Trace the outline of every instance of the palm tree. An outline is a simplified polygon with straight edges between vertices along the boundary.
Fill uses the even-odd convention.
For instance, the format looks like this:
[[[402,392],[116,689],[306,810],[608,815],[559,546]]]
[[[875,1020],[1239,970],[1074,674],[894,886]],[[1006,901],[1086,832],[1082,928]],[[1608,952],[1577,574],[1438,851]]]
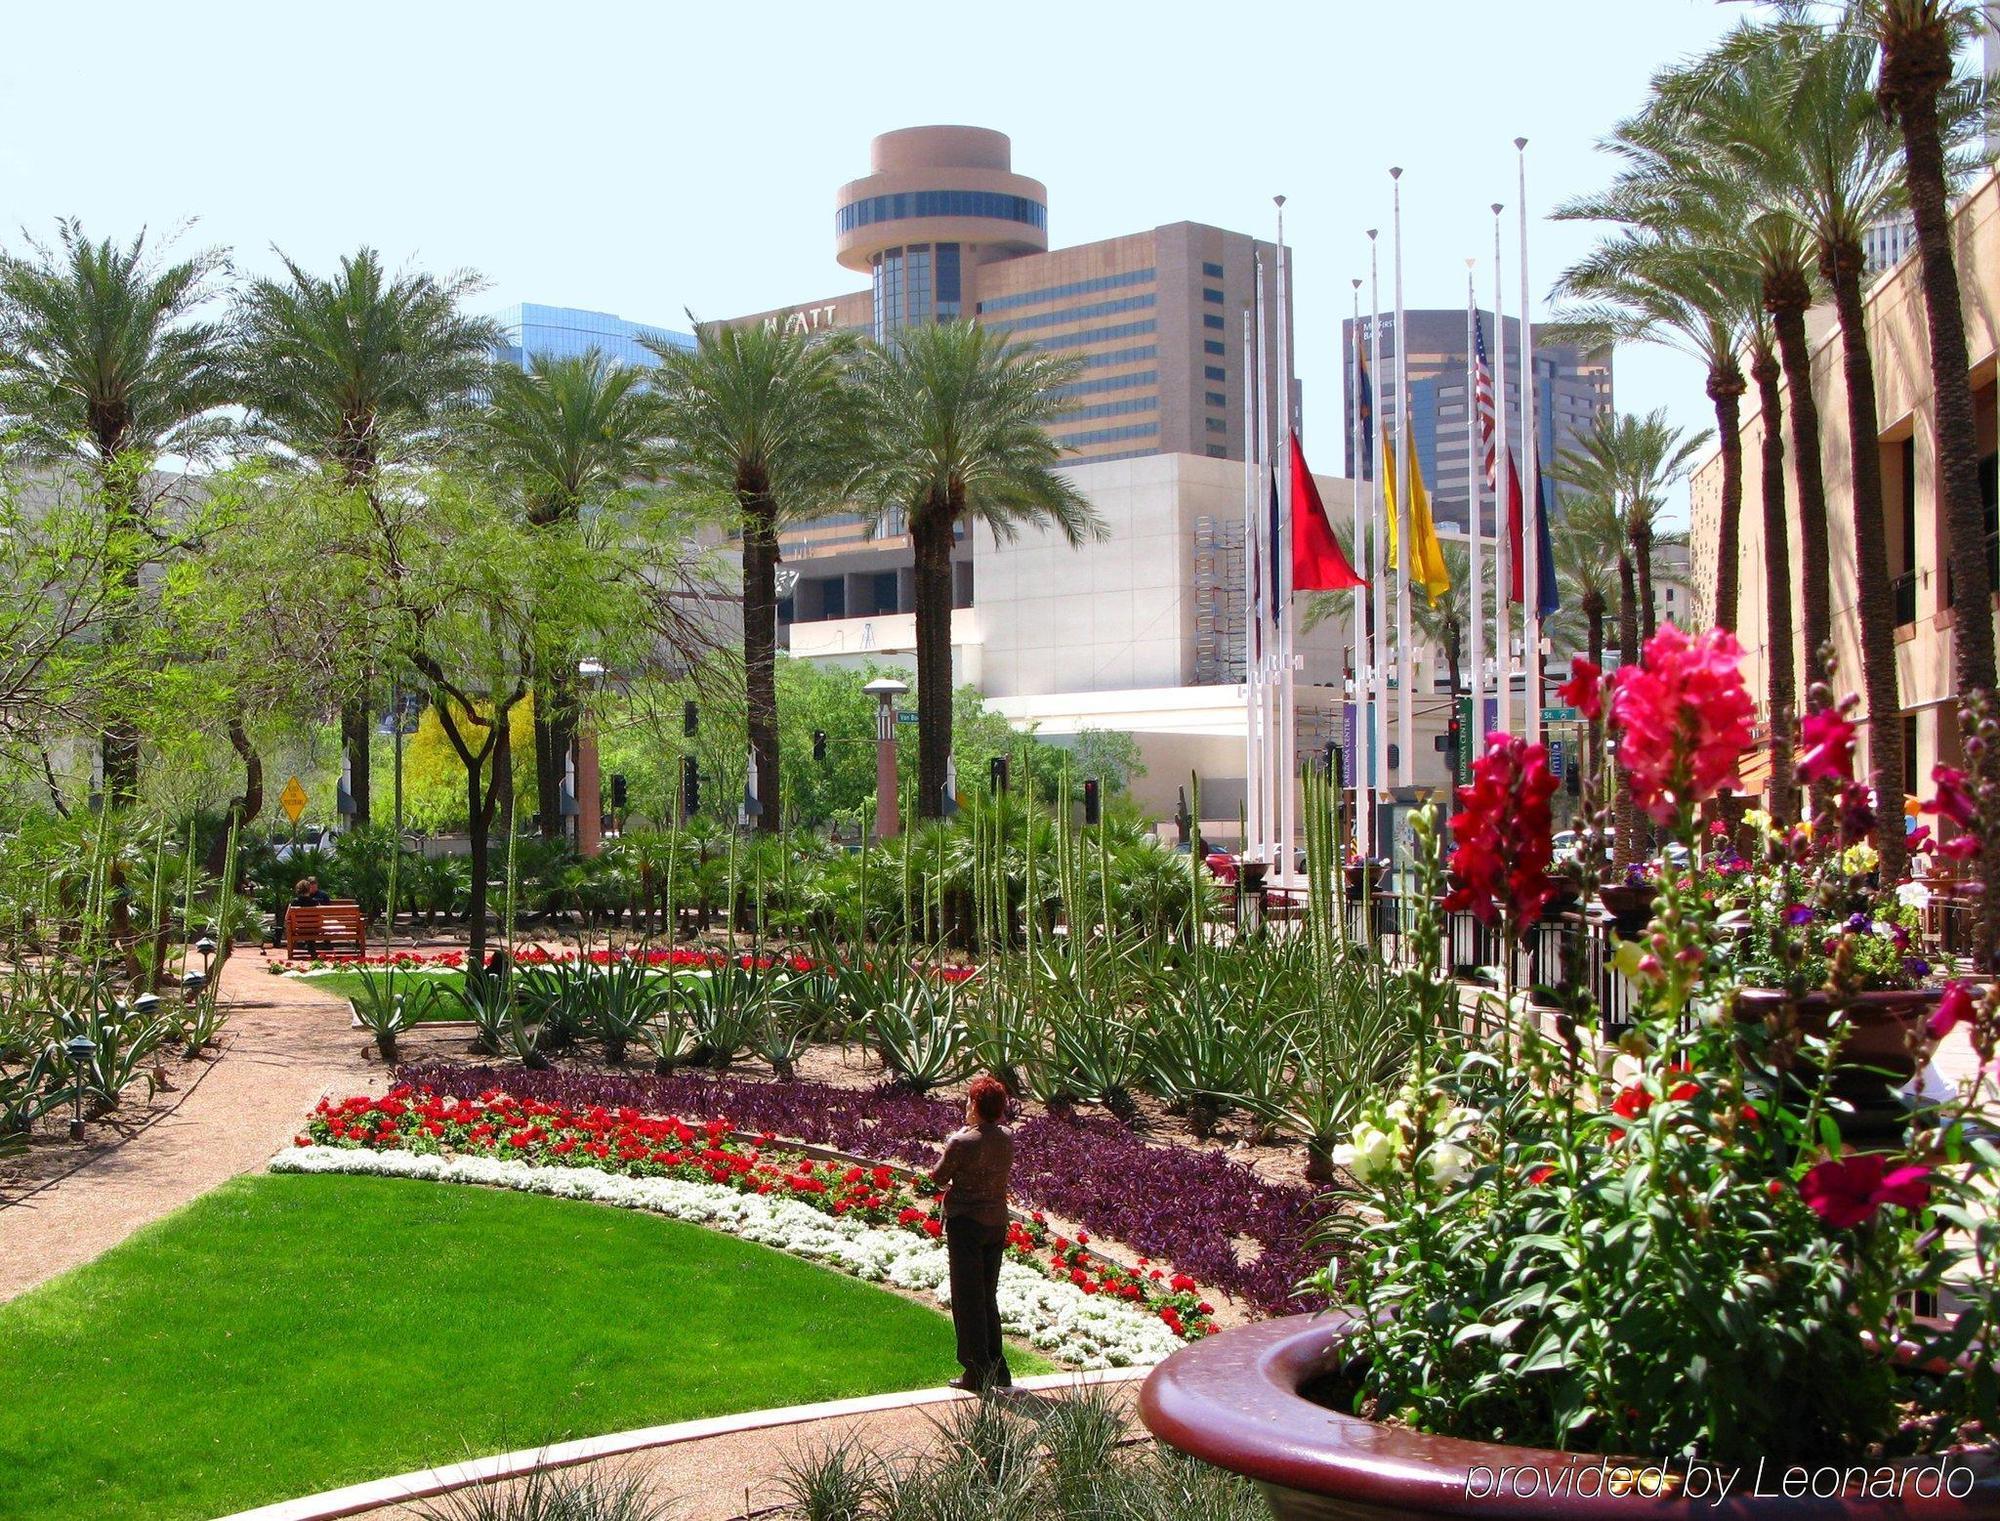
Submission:
[[[684,490],[713,498],[742,530],[743,657],[749,745],[759,777],[760,829],[776,831],[782,820],[775,675],[778,531],[783,524],[812,517],[839,500],[852,469],[855,434],[853,396],[844,381],[854,342],[847,334],[816,335],[753,324],[734,327],[696,323],[697,341],[692,351],[658,340],[644,340],[660,360],[661,414],[665,466]]]
[[[528,526],[537,531],[560,531],[575,524],[585,510],[601,504],[654,471],[657,458],[657,400],[640,369],[614,363],[594,347],[578,357],[531,357],[529,369],[497,366],[490,381],[490,405],[480,417],[476,436],[489,461],[519,496]],[[575,685],[567,659],[531,676],[535,689],[534,733],[538,818],[543,837],[553,838],[561,832],[560,794],[565,760],[575,742],[577,721]]]
[[[1767,714],[1771,771],[1768,790],[1772,817],[1789,822],[1797,816],[1797,794],[1793,768],[1793,730],[1796,701],[1796,648],[1791,616],[1791,565],[1788,503],[1784,478],[1783,397],[1780,385],[1782,371],[1768,322],[1753,334],[1751,376],[1760,397],[1760,485],[1766,601]]]
[[[148,257],[144,231],[123,246],[87,239],[79,222],[59,222],[59,248],[29,242],[27,255],[0,253],[0,413],[16,425],[24,454],[50,464],[80,464],[90,473],[105,516],[107,540],[134,542],[146,525],[146,475],[163,455],[199,459],[228,431],[217,410],[237,397],[225,333],[217,324],[192,319],[227,269],[226,257],[214,249],[165,265]],[[130,803],[137,793],[140,735],[130,716],[112,714],[100,725],[105,797],[113,804]],[[106,557],[119,584],[106,598],[134,613],[143,554],[115,553]]]
[[[483,381],[498,331],[492,323],[460,312],[460,302],[481,288],[479,277],[463,271],[442,278],[416,271],[389,277],[376,250],[363,246],[328,277],[313,275],[280,251],[287,278],[255,280],[245,292],[236,317],[243,347],[247,392],[256,428],[285,454],[331,475],[341,489],[362,492],[377,522],[385,521],[380,504],[382,472],[435,440],[444,414],[465,402]],[[371,815],[369,674],[364,668],[340,715],[355,821],[366,824]]]
[[[1645,415],[1605,413],[1595,417],[1574,448],[1564,451],[1557,463],[1557,475],[1589,498],[1616,504],[1635,581],[1634,634],[1638,640],[1650,639],[1655,629],[1652,547],[1664,537],[1661,525],[1669,488],[1689,474],[1695,458],[1713,436],[1705,429],[1693,435],[1669,424],[1664,407]],[[1637,657],[1621,626],[1621,653],[1629,660]]]
[[[1880,48],[1877,98],[1901,136],[1905,187],[1916,233],[1931,363],[1939,500],[1948,543],[1948,565],[1956,604],[1974,615],[1960,617],[1952,628],[1958,693],[1993,690],[1996,676],[1992,619],[1984,615],[1992,596],[1969,357],[1950,223],[1950,123],[1955,102],[1978,101],[1984,93],[1980,83],[1959,78],[1956,61],[1960,46],[1978,34],[1986,7],[1975,0],[1861,0],[1849,9],[1846,24]],[[1984,904],[1985,944],[1989,956],[2000,939],[2000,893],[1989,893]],[[1985,864],[1987,881],[2000,880],[2000,832]]]
[[[1569,301],[1552,326],[1554,339],[1594,346],[1610,342],[1650,342],[1693,357],[1706,368],[1706,391],[1715,412],[1720,471],[1715,579],[1711,612],[1716,625],[1733,630],[1737,624],[1742,490],[1741,401],[1748,384],[1738,356],[1759,300],[1754,277],[1730,244],[1730,230],[1711,221],[1696,228],[1680,223],[1660,228],[1627,226],[1605,240],[1583,260],[1567,269],[1557,284],[1557,298]],[[1559,209],[1558,218],[1594,217],[1585,199]]]
[[[1470,597],[1471,570],[1469,545],[1457,540],[1442,544],[1445,566],[1451,582],[1449,589],[1432,602],[1428,598],[1412,603],[1411,618],[1415,634],[1445,655],[1451,694],[1455,700],[1463,692],[1462,667],[1471,618]],[[1482,618],[1490,618],[1495,606],[1494,557],[1490,552],[1482,557]],[[1476,696],[1483,687],[1483,672],[1472,673]],[[1323,594],[1331,598],[1345,595]]]
[[[940,814],[951,743],[950,623],[953,600],[952,548],[959,532],[981,523],[999,539],[1011,538],[1023,525],[1050,525],[1073,546],[1103,534],[1103,526],[1072,482],[1054,470],[1062,452],[1045,428],[1069,408],[1059,392],[1082,371],[1078,359],[1019,347],[975,324],[929,324],[904,331],[893,346],[866,347],[857,370],[869,445],[858,479],[863,499],[907,514],[915,564],[919,754],[918,807],[924,817]]]
[[[1606,653],[1605,622],[1615,596],[1619,601],[1622,630],[1631,578],[1623,523],[1612,498],[1577,494],[1570,496],[1551,536],[1557,581],[1562,590],[1562,608],[1545,628],[1553,641],[1577,643],[1569,626],[1572,619],[1580,623],[1585,656],[1595,666],[1603,668]],[[1591,720],[1588,752],[1593,766],[1602,749],[1602,716]],[[1636,659],[1636,653],[1620,647],[1621,660]]]

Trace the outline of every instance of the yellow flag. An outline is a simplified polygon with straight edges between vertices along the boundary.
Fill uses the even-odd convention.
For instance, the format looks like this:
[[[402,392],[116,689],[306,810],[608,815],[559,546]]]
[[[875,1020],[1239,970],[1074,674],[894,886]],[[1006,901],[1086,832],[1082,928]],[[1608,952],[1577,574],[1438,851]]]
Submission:
[[[1410,510],[1414,565],[1413,580],[1425,589],[1430,605],[1435,608],[1438,597],[1451,590],[1451,579],[1444,559],[1418,457],[1413,447],[1409,459]]]
[[[1377,455],[1382,464],[1385,493],[1387,548],[1386,565],[1391,569],[1398,569],[1398,527],[1399,505],[1396,462],[1397,446],[1384,427]]]

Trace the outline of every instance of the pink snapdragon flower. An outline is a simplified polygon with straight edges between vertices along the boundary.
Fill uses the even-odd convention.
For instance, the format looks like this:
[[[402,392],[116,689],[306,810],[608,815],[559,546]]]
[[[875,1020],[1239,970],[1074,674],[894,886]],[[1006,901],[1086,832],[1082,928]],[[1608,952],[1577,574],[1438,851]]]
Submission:
[[[1739,754],[1751,743],[1754,706],[1741,676],[1742,647],[1730,631],[1714,628],[1693,639],[1669,622],[1644,647],[1642,662],[1619,669],[1612,701],[1614,719],[1622,730],[1618,754],[1640,806],[1659,823],[1671,823],[1681,809],[1693,806],[1736,779]]]

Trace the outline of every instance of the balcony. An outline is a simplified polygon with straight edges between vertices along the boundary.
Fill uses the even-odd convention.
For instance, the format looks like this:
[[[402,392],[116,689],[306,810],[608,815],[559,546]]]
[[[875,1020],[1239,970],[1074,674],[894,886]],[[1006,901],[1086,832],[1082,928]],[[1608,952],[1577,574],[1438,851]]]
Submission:
[[[1891,585],[1895,626],[1901,628],[1914,624],[1917,617],[1917,572],[1913,569],[1893,578]]]

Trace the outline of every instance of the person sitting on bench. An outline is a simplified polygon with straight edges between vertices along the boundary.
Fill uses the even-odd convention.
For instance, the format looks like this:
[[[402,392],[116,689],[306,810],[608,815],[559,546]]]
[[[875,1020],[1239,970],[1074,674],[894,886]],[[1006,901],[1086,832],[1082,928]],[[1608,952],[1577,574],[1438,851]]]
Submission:
[[[321,889],[315,876],[305,876],[295,883],[295,895],[290,906],[296,908],[322,907],[331,903],[330,896]],[[317,944],[307,941],[301,948],[309,955],[317,951]]]

